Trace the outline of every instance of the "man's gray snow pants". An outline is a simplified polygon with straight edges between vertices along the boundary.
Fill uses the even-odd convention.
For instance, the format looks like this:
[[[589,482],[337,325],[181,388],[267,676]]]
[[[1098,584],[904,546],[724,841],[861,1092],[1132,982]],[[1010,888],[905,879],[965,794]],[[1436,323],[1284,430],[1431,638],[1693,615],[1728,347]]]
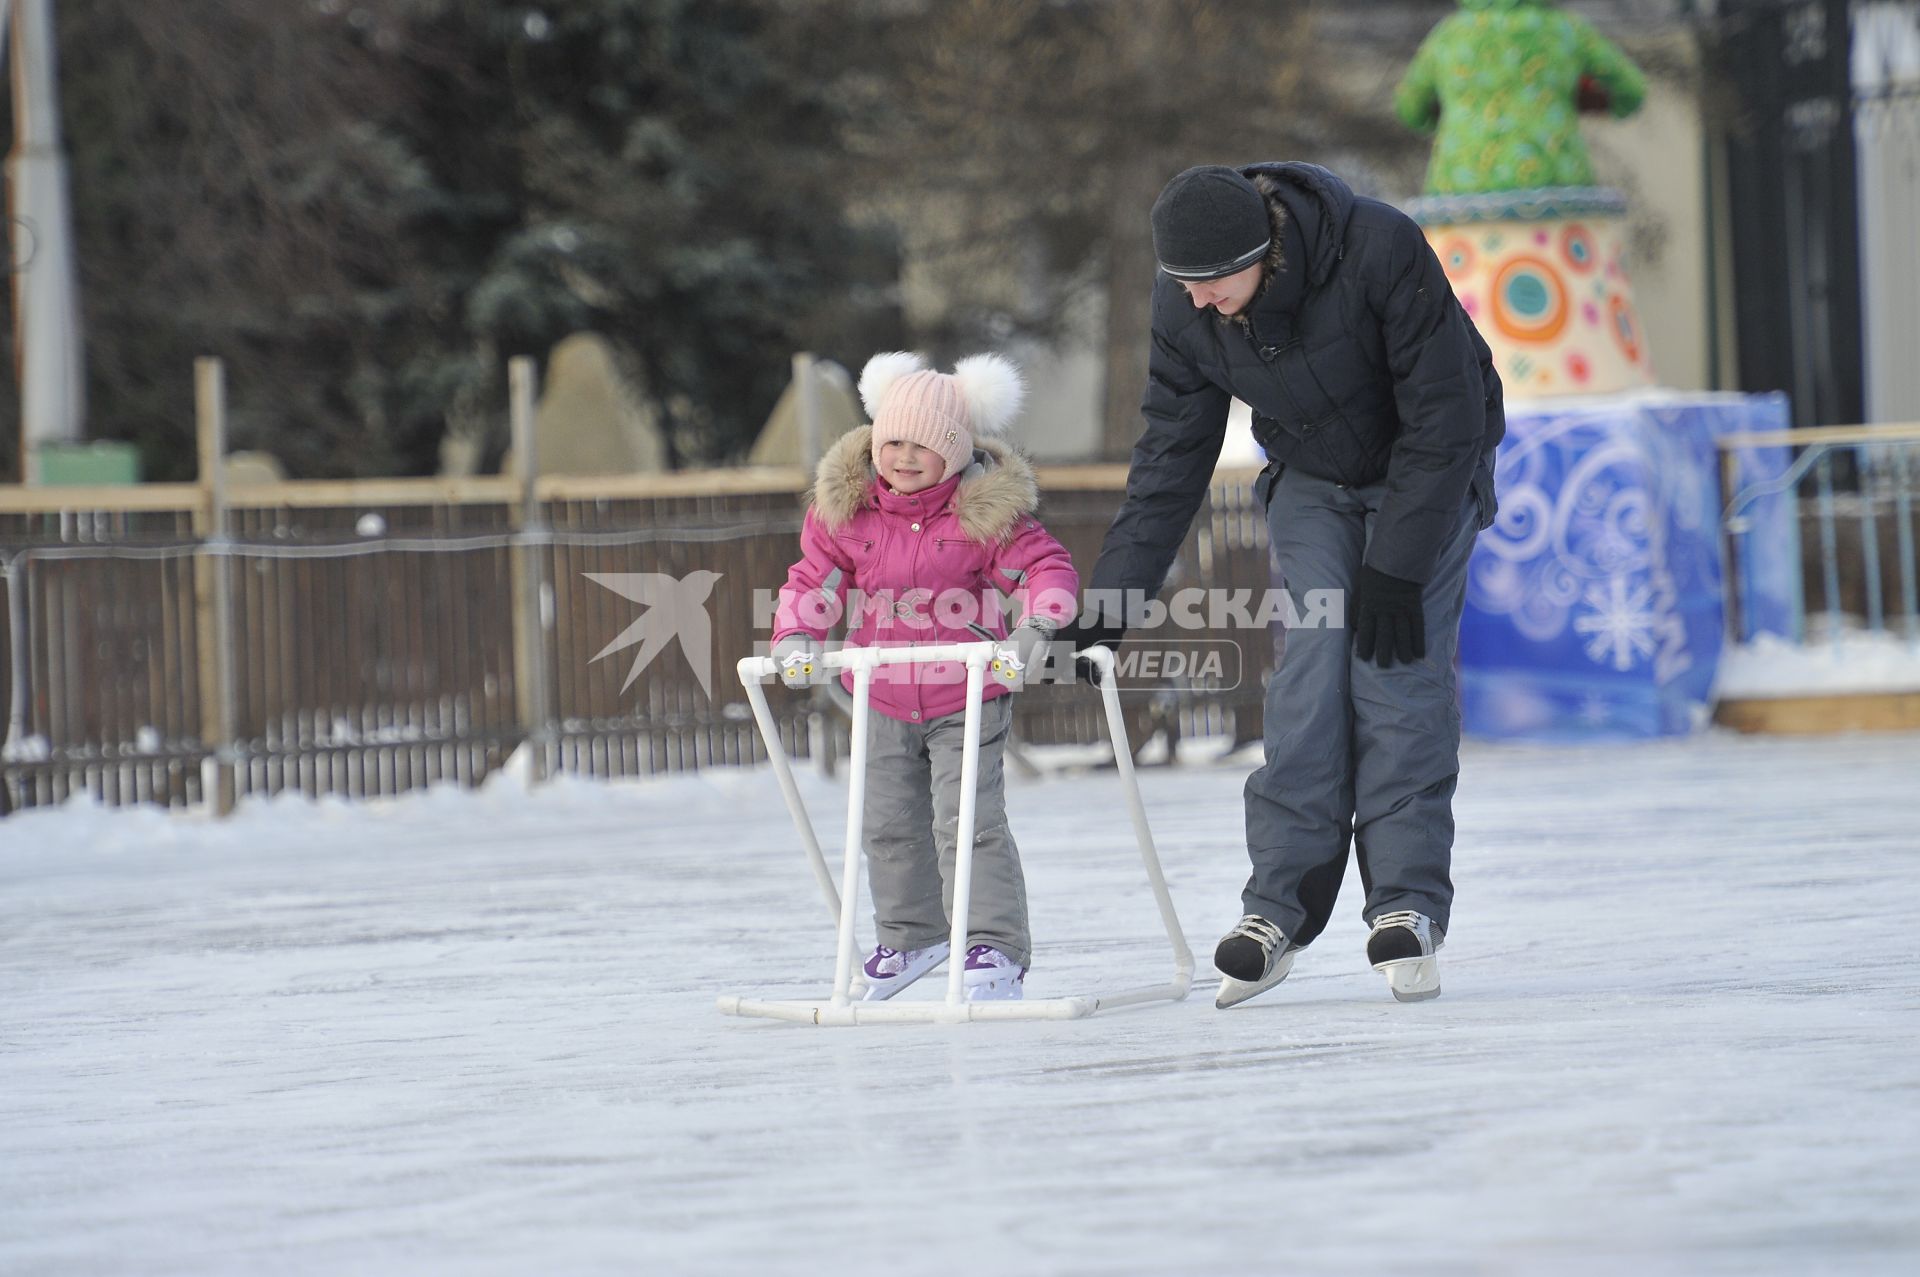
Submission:
[[[1354,656],[1345,611],[1386,493],[1385,483],[1347,488],[1289,468],[1264,475],[1256,491],[1271,490],[1267,516],[1276,560],[1296,613],[1308,624],[1287,631],[1284,654],[1265,694],[1265,761],[1245,786],[1247,840],[1252,873],[1243,894],[1243,911],[1268,918],[1299,946],[1311,943],[1328,924],[1352,843],[1366,894],[1364,919],[1397,910],[1416,910],[1446,929],[1453,895],[1450,867],[1460,727],[1454,671],[1468,560],[1477,531],[1493,519],[1491,494],[1469,493],[1424,593],[1426,657],[1385,669]],[[1333,605],[1314,608],[1314,591],[1336,591]]]
[[[948,938],[957,842],[965,714],[956,712],[924,723],[909,723],[875,712],[870,715],[863,832],[878,943],[902,951],[925,948]],[[1031,960],[1027,902],[1022,868],[1005,816],[1002,754],[1011,723],[1011,695],[986,700],[982,707],[968,945],[990,944],[1024,966]]]

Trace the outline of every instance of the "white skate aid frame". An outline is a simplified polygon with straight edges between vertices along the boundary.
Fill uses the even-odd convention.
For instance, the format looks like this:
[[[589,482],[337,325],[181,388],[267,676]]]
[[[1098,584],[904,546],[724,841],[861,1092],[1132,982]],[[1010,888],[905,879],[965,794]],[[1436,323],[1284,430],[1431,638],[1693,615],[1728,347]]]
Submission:
[[[1146,819],[1114,683],[1112,652],[1096,646],[1078,654],[1098,667],[1106,719],[1141,858],[1173,952],[1175,967],[1170,983],[1107,994],[1024,1000],[966,1002],[963,995],[963,971],[970,903],[978,761],[985,673],[998,645],[986,641],[898,648],[852,648],[824,654],[826,667],[852,670],[854,677],[849,798],[841,882],[837,891],[796,785],[760,680],[778,673],[771,657],[746,657],[737,666],[757,724],[816,877],[838,926],[838,946],[832,994],[828,1000],[760,1000],[721,996],[717,1005],[724,1014],[836,1026],[884,1022],[960,1022],[982,1020],[1076,1019],[1121,1006],[1185,999],[1195,968],[1168,891]],[[855,915],[858,900],[871,681],[879,665],[963,660],[967,676],[962,767],[946,996],[943,1001],[859,1001],[854,996]]]

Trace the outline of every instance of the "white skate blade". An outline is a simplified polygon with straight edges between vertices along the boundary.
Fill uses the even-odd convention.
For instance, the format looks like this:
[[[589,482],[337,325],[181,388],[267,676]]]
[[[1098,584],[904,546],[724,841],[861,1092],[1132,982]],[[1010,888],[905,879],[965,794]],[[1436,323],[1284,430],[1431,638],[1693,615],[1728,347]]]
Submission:
[[[883,1001],[891,998],[911,985],[945,961],[950,947],[943,943],[929,949],[897,975],[886,977],[872,977],[863,971],[856,978],[866,982],[867,987],[862,1001]]]
[[[1424,1001],[1439,996],[1441,990],[1437,956],[1395,960],[1374,965],[1375,969],[1385,974],[1390,990],[1397,1001],[1404,1002]]]
[[[1260,980],[1251,982],[1241,981],[1223,974],[1216,998],[1216,1009],[1225,1009],[1235,1006],[1259,995],[1283,981],[1289,973],[1298,949],[1289,948],[1276,959],[1271,970]]]
[[[973,978],[976,973],[968,971],[964,983],[964,995],[967,1002],[1008,1001],[1023,999],[1023,981],[1021,977],[1012,973],[992,979],[977,981]]]

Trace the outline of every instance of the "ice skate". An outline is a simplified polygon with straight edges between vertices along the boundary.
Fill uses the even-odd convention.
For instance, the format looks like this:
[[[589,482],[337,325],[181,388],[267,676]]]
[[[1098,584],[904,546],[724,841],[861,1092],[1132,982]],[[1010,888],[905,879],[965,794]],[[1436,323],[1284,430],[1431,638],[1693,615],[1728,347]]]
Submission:
[[[1218,943],[1213,962],[1223,976],[1216,998],[1216,1009],[1226,1009],[1259,995],[1284,980],[1292,966],[1298,947],[1287,940],[1275,924],[1257,915],[1248,914]]]
[[[986,945],[974,945],[967,951],[963,975],[964,997],[969,1002],[1017,1000],[1023,998],[1023,980],[1028,969],[997,949]]]
[[[884,945],[878,945],[862,969],[867,988],[863,1000],[870,1001],[886,1000],[903,990],[945,960],[949,952],[949,942],[942,941],[923,949],[898,951]]]
[[[1393,996],[1400,1002],[1422,1001],[1438,996],[1441,991],[1436,952],[1444,944],[1444,934],[1427,916],[1411,911],[1397,911],[1380,915],[1373,921],[1367,949],[1368,958],[1375,970],[1385,974]]]

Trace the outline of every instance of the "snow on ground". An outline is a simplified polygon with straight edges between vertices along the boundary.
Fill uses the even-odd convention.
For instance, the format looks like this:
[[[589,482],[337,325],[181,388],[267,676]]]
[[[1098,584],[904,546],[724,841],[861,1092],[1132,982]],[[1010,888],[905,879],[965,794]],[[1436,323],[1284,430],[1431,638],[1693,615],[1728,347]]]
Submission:
[[[1337,922],[1275,992],[1223,1014],[1203,986],[1188,1001],[1068,1022],[827,1029],[720,1017],[717,993],[813,994],[829,980],[833,933],[766,769],[617,785],[564,781],[529,797],[506,785],[358,806],[293,799],[248,806],[235,820],[72,807],[0,823],[0,1273],[1379,1273],[1907,1273],[1920,1258],[1920,1055],[1913,955],[1920,736],[1785,741],[1712,736],[1626,748],[1469,748],[1459,809],[1458,906],[1438,1001],[1400,1007],[1363,962],[1357,883],[1349,881]],[[1017,784],[1010,801],[1029,867],[1037,945],[1036,996],[1154,982],[1169,969],[1111,772]],[[1149,771],[1143,784],[1176,899],[1201,961],[1238,911],[1241,764]],[[842,825],[833,787],[805,780],[828,843]]]
[[[1920,641],[1892,632],[1852,631],[1804,645],[1791,643],[1771,634],[1761,634],[1749,643],[1728,648],[1721,656],[1714,689],[1716,699],[1831,695],[1853,693],[1904,693],[1920,691]]]

